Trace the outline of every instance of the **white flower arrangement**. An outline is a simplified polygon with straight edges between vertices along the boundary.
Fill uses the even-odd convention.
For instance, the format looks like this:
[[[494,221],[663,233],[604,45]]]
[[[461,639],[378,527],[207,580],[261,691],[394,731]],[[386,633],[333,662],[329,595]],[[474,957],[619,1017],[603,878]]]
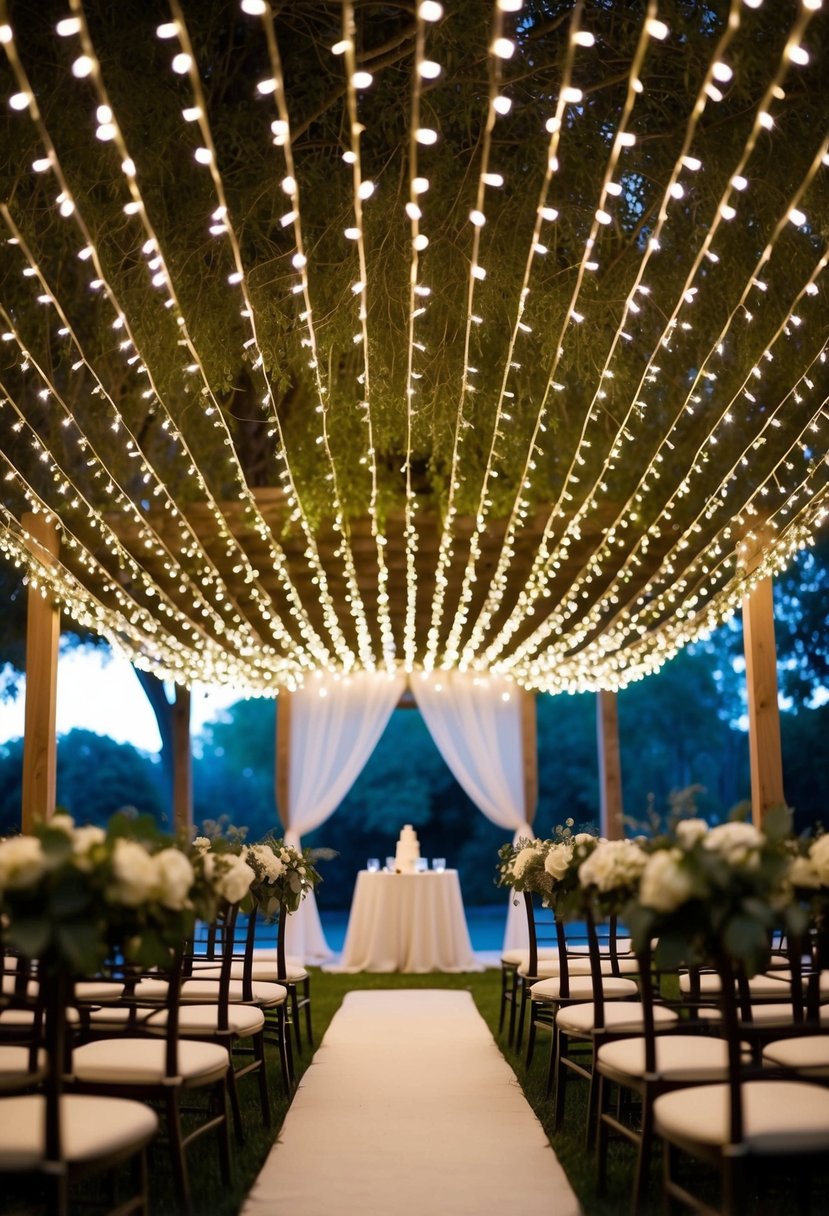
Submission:
[[[764,835],[751,823],[735,821],[717,825],[709,829],[702,839],[702,844],[705,849],[715,852],[725,859],[730,866],[746,866],[754,869],[759,863],[759,854],[764,842]]]
[[[612,841],[601,840],[585,861],[580,865],[578,873],[580,883],[585,887],[594,887],[603,894],[622,888],[630,888],[638,882],[647,862],[647,855],[637,843],[631,840],[625,839]]]
[[[658,912],[669,913],[674,911],[690,899],[693,893],[693,882],[691,876],[683,866],[684,850],[676,848],[658,850],[648,857],[640,879],[639,900],[641,904]]]

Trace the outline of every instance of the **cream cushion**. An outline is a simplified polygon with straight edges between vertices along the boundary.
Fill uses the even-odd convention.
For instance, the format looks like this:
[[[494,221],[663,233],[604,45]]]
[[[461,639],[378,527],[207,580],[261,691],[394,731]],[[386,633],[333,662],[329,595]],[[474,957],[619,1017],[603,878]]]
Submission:
[[[277,960],[259,959],[254,958],[251,970],[251,980],[275,983],[298,983],[307,979],[310,975],[303,967],[286,966],[286,974],[284,981],[277,979]],[[198,978],[219,978],[221,969],[218,964],[198,964],[195,969]],[[231,979],[241,979],[244,975],[244,960],[237,960],[231,966]]]
[[[0,1045],[0,1090],[7,1090],[24,1087],[37,1081],[44,1073],[47,1059],[45,1051],[38,1050],[35,1071],[30,1070],[31,1057],[29,1047],[14,1045]]]
[[[797,1153],[829,1150],[829,1090],[804,1082],[792,1081],[759,1080],[745,1083],[742,1087],[744,1143],[751,1152]],[[691,1090],[679,1090],[659,1096],[654,1103],[655,1130],[666,1137],[693,1141],[710,1146],[726,1146],[729,1142],[729,1089],[726,1084],[696,1087]]]
[[[775,1041],[767,1044],[763,1051],[763,1061],[768,1064],[801,1071],[811,1076],[822,1077],[829,1077],[829,1035],[802,1035]]]
[[[82,1082],[145,1085],[171,1084],[165,1070],[166,1042],[162,1039],[113,1038],[95,1041],[75,1048],[72,1058],[72,1077]],[[225,1046],[208,1041],[180,1040],[178,1044],[178,1061],[179,1071],[176,1079],[179,1084],[202,1084],[223,1077],[229,1066],[229,1057]]]
[[[217,1005],[202,1005],[182,1006],[179,1013],[179,1034],[184,1037],[203,1037],[217,1034],[219,1021]],[[237,1036],[249,1036],[257,1033],[264,1027],[265,1021],[264,1015],[258,1007],[247,1005],[228,1005],[228,1033]],[[167,1009],[156,1011],[148,1018],[147,1025],[153,1031],[163,1032],[167,1022]]]
[[[502,952],[501,961],[504,965],[527,968],[529,964],[529,949],[515,948]],[[538,948],[537,955],[538,960],[558,960],[559,954],[558,948],[553,947]]]
[[[218,978],[205,977],[198,979],[186,980],[182,984],[180,998],[182,1004],[199,1004],[219,1000],[219,985]],[[287,999],[287,990],[284,986],[274,983],[254,982],[251,989],[253,1003],[269,1007],[279,1005]],[[137,1002],[163,1002],[167,997],[167,981],[149,979],[140,981],[136,986],[134,995]],[[228,998],[231,1003],[240,1003],[243,999],[243,981],[230,981],[228,992]]]
[[[748,982],[750,996],[754,998],[769,997],[783,999],[790,985],[785,979],[763,975],[759,975],[751,978]],[[699,992],[703,998],[719,994],[721,990],[721,984],[719,974],[707,972],[699,975]],[[682,973],[679,978],[680,991],[685,995],[689,995],[691,991],[691,976],[687,973]]]
[[[102,980],[95,980],[91,981],[77,981],[74,987],[74,996],[76,1001],[83,1003],[93,1003],[97,1004],[115,1002],[120,999],[124,991],[124,985],[118,982]]]
[[[655,1037],[656,1060],[656,1078],[676,1082],[718,1081],[727,1079],[728,1053],[726,1040],[700,1035],[667,1034]],[[640,1037],[612,1041],[601,1046],[597,1057],[599,1068],[615,1076],[643,1077],[645,1073],[645,1039]]]
[[[638,989],[635,981],[614,977],[604,977],[602,983],[602,994],[607,999],[620,999],[637,994]],[[561,978],[548,978],[533,984],[530,989],[531,999],[537,1001],[556,1001],[560,999]],[[578,976],[570,980],[568,1000],[590,1001],[593,996],[593,982],[590,976]]]
[[[73,1163],[93,1162],[103,1157],[140,1148],[155,1134],[158,1128],[158,1119],[154,1111],[143,1103],[124,1099],[81,1095],[63,1095],[60,1100],[63,1159]],[[23,1171],[36,1167],[43,1161],[45,1152],[45,1099],[41,1094],[0,1098],[0,1170]]]
[[[590,959],[580,956],[574,959],[568,958],[568,972],[570,976],[588,976],[592,974]],[[540,978],[554,977],[560,975],[560,961],[556,958],[547,960],[539,959],[536,975]],[[618,969],[621,974],[634,974],[638,972],[638,964],[635,958],[625,956],[618,960]],[[600,965],[603,974],[610,974],[612,967],[610,960],[602,959]],[[519,967],[519,974],[525,976],[529,974],[528,964]]]
[[[643,1006],[641,1002],[611,1001],[605,1006],[604,1013],[605,1028],[621,1031],[641,1032],[643,1027]],[[581,1035],[590,1034],[595,1028],[595,1008],[593,1002],[562,1007],[555,1016],[558,1028],[568,1034]],[[666,1025],[674,1024],[678,1019],[678,1015],[673,1011],[663,1006],[655,1006],[653,1011],[655,1024]]]

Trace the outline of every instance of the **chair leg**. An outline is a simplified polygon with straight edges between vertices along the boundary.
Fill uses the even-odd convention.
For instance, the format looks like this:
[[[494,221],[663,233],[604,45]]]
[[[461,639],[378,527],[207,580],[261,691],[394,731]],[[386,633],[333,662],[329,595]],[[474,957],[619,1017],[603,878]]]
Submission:
[[[503,1032],[508,996],[508,974],[506,969],[502,965],[501,972],[501,987],[499,1011],[499,1020],[498,1029],[499,1035]]]
[[[598,1083],[598,1089],[596,1141],[596,1190],[599,1197],[605,1196],[607,1187],[607,1158],[609,1146],[609,1128],[603,1117],[608,1110],[609,1105],[607,1097],[611,1085],[603,1074],[599,1074]]]
[[[254,1058],[260,1063],[257,1071],[263,1124],[268,1128],[271,1124],[271,1117],[266,1064],[264,1028],[253,1037],[254,1049]]]
[[[290,990],[291,1012],[291,1019],[296,1041],[296,1047],[298,1054],[302,1054],[302,1038],[299,1014],[299,1003],[297,989],[296,985],[292,985]]]
[[[567,1035],[559,1032],[556,1045],[554,1116],[554,1129],[558,1132],[563,1121],[568,1075],[569,1070],[564,1066],[562,1060],[567,1050]]]
[[[313,1034],[311,1002],[310,985],[310,976],[303,981],[303,998],[305,1002],[304,1013],[305,1013],[306,1035],[309,1045],[312,1051],[315,1045]]]
[[[519,1003],[519,994],[523,995],[523,981],[516,970],[513,980],[512,998],[510,1008],[508,1035],[508,1044],[511,1048],[515,1044],[516,1029],[516,1025]]]
[[[192,1204],[187,1166],[182,1136],[181,1117],[179,1106],[179,1090],[172,1090],[167,1094],[166,1107],[167,1133],[170,1147],[171,1161],[181,1211],[188,1216],[192,1216]]]
[[[217,1128],[217,1132],[219,1139],[219,1159],[222,1180],[226,1186],[230,1187],[232,1175],[229,1129],[228,1099],[229,1089],[227,1075],[213,1088],[212,1103],[215,1114],[222,1119]]]
[[[594,1042],[592,1049],[592,1056],[588,1095],[586,1134],[586,1142],[588,1149],[594,1148],[595,1141],[597,1116],[597,1083],[596,1060],[596,1046]]]
[[[648,1187],[653,1141],[653,1098],[646,1087],[642,1100],[641,1131],[637,1154],[632,1201],[632,1216],[637,1216],[641,1209],[644,1202]]]
[[[525,1064],[528,1069],[531,1065],[533,1057],[536,1037],[536,1024],[532,1004],[530,1004],[530,1009],[528,1023],[528,1029],[527,1046]]]
[[[521,997],[517,1022],[517,1027],[514,1045],[516,1052],[520,1052],[522,1044],[524,1028],[526,1017],[526,1007],[528,1002],[526,985],[522,981]]]
[[[555,1017],[551,1029],[551,1036],[550,1051],[548,1059],[547,1073],[545,1089],[545,1095],[548,1099],[552,1091],[556,1060],[558,1034],[557,1023]]]
[[[244,1129],[232,1054],[230,1054],[230,1065],[227,1075],[227,1088],[233,1119],[236,1142],[241,1145],[245,1142]]]

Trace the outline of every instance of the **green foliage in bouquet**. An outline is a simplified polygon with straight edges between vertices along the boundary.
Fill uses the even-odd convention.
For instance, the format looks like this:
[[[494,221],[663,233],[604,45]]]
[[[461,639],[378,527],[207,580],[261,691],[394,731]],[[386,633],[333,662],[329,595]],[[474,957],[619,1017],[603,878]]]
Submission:
[[[114,815],[105,830],[95,825],[77,827],[70,816],[59,813],[37,826],[31,835],[20,835],[0,841],[0,902],[6,943],[26,957],[39,960],[40,967],[48,973],[93,974],[107,957],[119,953],[142,968],[167,964],[171,950],[191,934],[196,917],[210,919],[215,911],[215,891],[173,839],[161,833],[149,816]]]

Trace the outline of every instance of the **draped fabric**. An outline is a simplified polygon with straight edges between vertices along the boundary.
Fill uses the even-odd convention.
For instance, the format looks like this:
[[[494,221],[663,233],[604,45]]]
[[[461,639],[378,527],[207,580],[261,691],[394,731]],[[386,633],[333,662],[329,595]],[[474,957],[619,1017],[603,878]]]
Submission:
[[[523,692],[508,680],[466,672],[451,671],[419,675],[410,680],[413,694],[429,731],[444,760],[458,782],[478,808],[493,822],[514,832],[514,839],[535,836],[530,825],[536,806],[526,806],[522,702]],[[526,919],[522,908],[510,898],[503,949],[528,946]]]
[[[281,761],[288,764],[287,782],[281,782],[277,774],[277,787],[281,792],[279,809],[287,843],[301,847],[301,837],[321,825],[342,802],[372,753],[405,686],[405,676],[374,672],[362,672],[339,677],[318,673],[308,679],[300,689],[290,694],[290,741]],[[323,933],[314,895],[310,892],[287,922],[286,951],[290,956],[303,959],[305,963],[320,963],[333,957]]]

